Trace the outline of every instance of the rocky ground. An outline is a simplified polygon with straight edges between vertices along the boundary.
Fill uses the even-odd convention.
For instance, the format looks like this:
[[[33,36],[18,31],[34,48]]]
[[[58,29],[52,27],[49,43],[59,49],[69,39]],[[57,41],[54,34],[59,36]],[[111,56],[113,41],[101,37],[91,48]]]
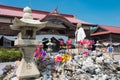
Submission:
[[[120,60],[116,60],[112,58],[114,57],[109,56],[108,53],[102,53],[98,52],[100,53],[91,52],[89,55],[79,54],[75,55],[77,54],[72,54],[72,58],[68,61],[64,63],[61,62],[55,63],[53,57],[52,57],[48,59],[46,59],[44,63],[40,63],[38,66],[39,69],[41,74],[39,79],[25,79],[28,80],[120,80]],[[16,80],[16,78],[14,74],[15,71],[10,72],[7,76],[7,78],[9,77],[9,79],[7,79],[8,80]],[[54,65],[56,65],[56,68],[54,68]],[[4,77],[4,80],[7,80],[5,79]]]

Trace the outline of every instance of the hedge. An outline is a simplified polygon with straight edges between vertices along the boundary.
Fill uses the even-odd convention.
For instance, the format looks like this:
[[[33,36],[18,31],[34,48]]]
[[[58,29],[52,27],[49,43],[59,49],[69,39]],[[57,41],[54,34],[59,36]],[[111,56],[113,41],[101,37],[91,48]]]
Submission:
[[[0,62],[7,62],[14,61],[20,59],[21,59],[22,55],[20,51],[14,48],[9,49],[5,48],[0,48]]]

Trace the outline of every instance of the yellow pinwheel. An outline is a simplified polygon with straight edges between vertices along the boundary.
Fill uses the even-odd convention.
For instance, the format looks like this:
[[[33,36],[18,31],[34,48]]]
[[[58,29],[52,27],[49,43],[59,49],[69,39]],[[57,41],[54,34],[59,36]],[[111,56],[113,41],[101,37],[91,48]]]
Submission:
[[[62,56],[62,62],[67,62],[71,57],[72,56],[68,53],[67,53],[63,55]]]

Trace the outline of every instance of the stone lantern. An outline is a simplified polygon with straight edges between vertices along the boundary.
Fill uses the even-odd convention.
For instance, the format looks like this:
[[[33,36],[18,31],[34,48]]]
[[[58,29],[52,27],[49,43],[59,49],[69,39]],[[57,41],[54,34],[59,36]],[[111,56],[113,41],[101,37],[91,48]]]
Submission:
[[[104,44],[100,44],[98,40],[95,45],[96,46],[96,50],[100,50],[103,45]]]
[[[15,18],[13,22],[13,25],[10,25],[11,29],[15,30],[19,30],[21,32],[18,34],[18,38],[15,41],[15,45],[19,47],[21,52],[23,56],[21,62],[16,71],[16,74],[17,78],[21,80],[22,79],[26,79],[35,78],[39,77],[40,73],[35,64],[33,57],[33,55],[37,45],[39,44],[39,41],[36,41],[36,31],[41,29],[45,27],[47,22],[41,22],[38,20],[34,20],[31,14],[32,11],[31,10],[29,7],[25,7],[27,8],[24,8],[23,13],[24,11],[23,17],[21,19]]]

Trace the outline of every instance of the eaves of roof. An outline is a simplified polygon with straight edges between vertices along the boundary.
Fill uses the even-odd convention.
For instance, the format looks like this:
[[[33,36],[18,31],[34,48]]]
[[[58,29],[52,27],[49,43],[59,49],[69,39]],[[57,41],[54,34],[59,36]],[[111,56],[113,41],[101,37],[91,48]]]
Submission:
[[[110,34],[112,32],[108,31],[103,31],[105,32],[99,32],[91,34],[90,36],[95,36],[99,35]]]

